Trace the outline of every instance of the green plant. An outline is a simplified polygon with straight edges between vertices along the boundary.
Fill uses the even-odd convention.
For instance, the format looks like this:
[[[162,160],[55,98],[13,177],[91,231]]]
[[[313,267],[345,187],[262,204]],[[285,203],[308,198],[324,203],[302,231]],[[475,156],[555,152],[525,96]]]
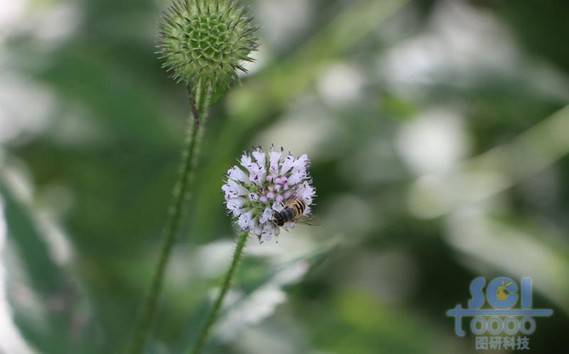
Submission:
[[[287,230],[295,227],[297,222],[311,214],[311,207],[315,193],[308,170],[309,160],[307,155],[303,155],[297,158],[290,154],[285,154],[282,148],[279,152],[273,149],[267,152],[258,148],[249,153],[245,152],[240,159],[239,164],[230,168],[227,173],[227,179],[222,188],[225,194],[226,207],[231,214],[237,227],[241,230],[229,269],[226,274],[214,304],[193,348],[190,354],[200,354],[215,322],[243,254],[244,249],[249,235],[257,237],[260,242],[268,241],[279,234],[281,227]],[[284,223],[278,223],[276,217],[283,214]],[[298,203],[299,209],[289,206],[291,202]]]
[[[199,152],[209,108],[213,95],[217,96],[226,91],[237,77],[236,70],[246,71],[239,63],[252,60],[249,55],[257,46],[252,19],[247,16],[244,10],[229,0],[175,0],[163,17],[159,50],[163,65],[175,80],[187,88],[189,97],[190,113],[182,161],[162,237],[163,243],[150,287],[144,301],[141,313],[136,322],[129,353],[140,353],[147,341],[156,312],[165,273],[174,243],[179,230],[184,211],[184,204],[191,192],[194,172],[199,158]]]

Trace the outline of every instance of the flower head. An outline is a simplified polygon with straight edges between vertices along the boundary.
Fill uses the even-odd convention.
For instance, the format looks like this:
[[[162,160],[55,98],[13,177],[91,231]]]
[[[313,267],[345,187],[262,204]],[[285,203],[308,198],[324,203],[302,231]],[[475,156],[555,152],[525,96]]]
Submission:
[[[215,89],[226,88],[236,77],[236,70],[246,71],[240,64],[243,61],[252,61],[248,54],[257,47],[257,40],[254,35],[256,28],[252,23],[252,19],[246,15],[243,9],[234,4],[233,0],[175,0],[164,16],[161,27],[161,41],[159,45],[159,52],[164,62],[163,66],[168,70],[176,81],[189,85],[197,85],[199,81]]]
[[[311,206],[315,193],[308,171],[309,160],[306,154],[297,158],[290,154],[285,154],[282,150],[276,151],[272,149],[267,152],[258,147],[250,153],[246,152],[242,155],[238,165],[234,166],[228,170],[226,183],[221,187],[225,194],[226,207],[240,228],[256,236],[261,240],[268,240],[279,234],[280,228],[274,220],[275,213],[281,212],[289,201],[299,200],[304,203],[303,217],[311,214]],[[288,229],[295,226],[295,221],[291,220],[284,224],[283,228]]]

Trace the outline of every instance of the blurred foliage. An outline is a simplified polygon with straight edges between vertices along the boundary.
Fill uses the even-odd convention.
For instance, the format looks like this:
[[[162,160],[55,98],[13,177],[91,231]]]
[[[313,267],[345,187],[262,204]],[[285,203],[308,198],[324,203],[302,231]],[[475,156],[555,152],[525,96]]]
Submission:
[[[530,347],[537,353],[566,353],[565,334],[569,327],[568,240],[569,124],[565,107],[569,102],[568,3],[560,1],[329,0],[247,1],[261,28],[261,49],[249,75],[213,108],[187,221],[170,267],[165,292],[149,353],[181,353],[192,341],[230,256],[233,235],[220,190],[224,173],[241,151],[256,144],[275,145],[311,155],[321,227],[300,227],[273,245],[250,245],[228,304],[208,353],[341,354],[474,352],[473,340],[455,338],[446,310],[468,300],[468,284],[474,276],[532,276],[536,289],[536,306],[554,308],[554,318],[540,319]],[[28,345],[40,354],[119,352],[124,348],[157,257],[160,233],[177,168],[188,109],[184,90],[168,79],[154,53],[158,18],[167,1],[15,1],[0,18],[0,94],[0,194],[8,241],[1,254],[8,280],[0,288],[9,295],[9,311],[0,303],[0,317],[14,322]],[[9,352],[9,341],[0,350]]]

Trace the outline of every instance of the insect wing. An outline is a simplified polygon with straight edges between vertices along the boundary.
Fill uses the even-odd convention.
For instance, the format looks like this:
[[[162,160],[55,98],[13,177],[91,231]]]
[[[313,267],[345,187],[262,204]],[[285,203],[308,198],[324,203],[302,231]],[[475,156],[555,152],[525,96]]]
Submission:
[[[311,226],[320,226],[321,224],[320,220],[318,217],[312,216],[303,216],[296,220],[297,223],[308,225]]]

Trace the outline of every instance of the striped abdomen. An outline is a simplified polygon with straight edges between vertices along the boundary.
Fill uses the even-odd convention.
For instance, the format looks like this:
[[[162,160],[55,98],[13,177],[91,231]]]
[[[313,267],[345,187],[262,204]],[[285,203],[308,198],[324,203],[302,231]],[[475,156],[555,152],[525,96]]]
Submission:
[[[293,199],[288,201],[283,209],[279,212],[275,212],[273,216],[273,222],[278,226],[282,226],[288,222],[294,221],[303,216],[306,205],[304,201],[300,199]]]

